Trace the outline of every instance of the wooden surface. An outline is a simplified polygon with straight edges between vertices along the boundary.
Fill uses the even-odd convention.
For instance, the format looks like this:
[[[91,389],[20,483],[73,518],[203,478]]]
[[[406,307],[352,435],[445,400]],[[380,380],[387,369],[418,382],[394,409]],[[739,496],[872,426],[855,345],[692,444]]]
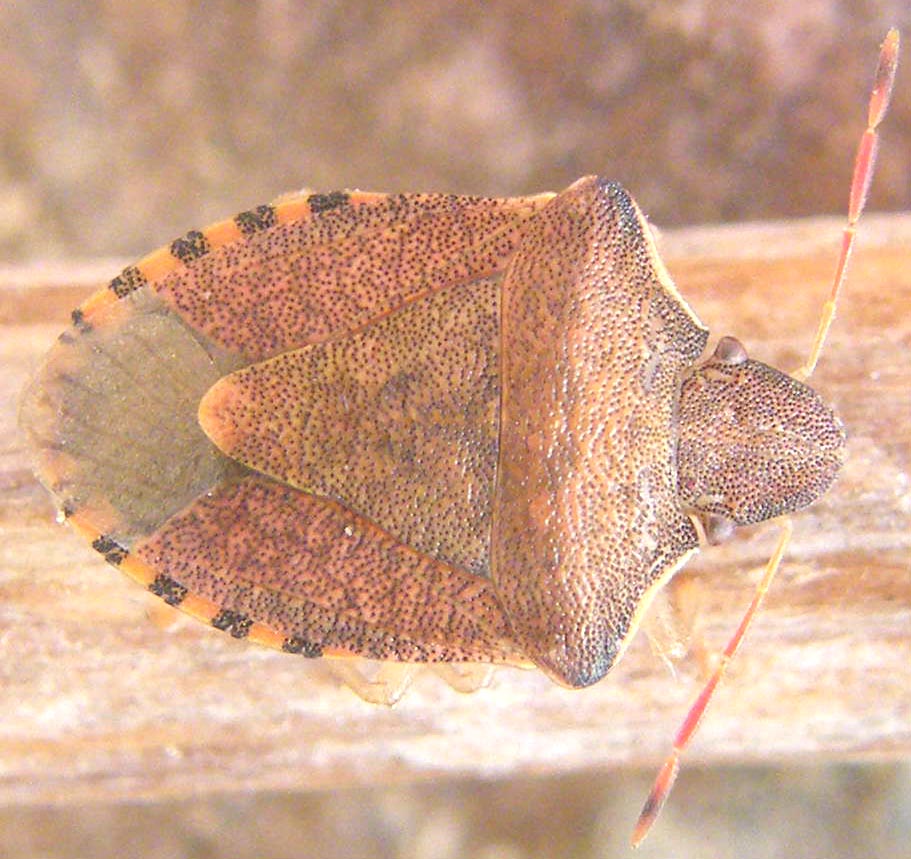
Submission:
[[[94,798],[153,798],[231,788],[308,788],[378,783],[463,774],[488,776],[657,762],[699,683],[698,659],[679,661],[675,678],[640,635],[609,678],[587,691],[563,691],[538,673],[500,669],[487,690],[464,696],[426,671],[393,710],[363,703],[333,677],[323,664],[260,649],[186,620],[162,629],[160,603],[109,567],[74,535],[53,522],[53,505],[33,479],[14,425],[18,391],[77,303],[117,271],[122,261],[0,269],[0,803],[63,802]],[[845,299],[814,383],[841,413],[850,434],[847,465],[832,492],[795,520],[795,540],[769,599],[692,749],[689,760],[730,761],[831,757],[898,758],[911,749],[911,215],[866,218]],[[833,267],[840,225],[830,219],[789,224],[690,230],[664,234],[660,242],[671,274],[714,335],[737,334],[753,356],[789,370],[802,362]],[[705,648],[720,647],[741,616],[775,533],[754,529],[692,561],[671,586],[680,617]]]

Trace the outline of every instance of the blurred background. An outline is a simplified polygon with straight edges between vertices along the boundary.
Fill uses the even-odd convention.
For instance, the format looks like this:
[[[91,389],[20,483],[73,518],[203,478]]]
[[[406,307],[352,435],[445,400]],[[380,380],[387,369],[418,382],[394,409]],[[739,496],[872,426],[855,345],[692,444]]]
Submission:
[[[591,2],[383,2],[236,2],[8,0],[0,6],[0,252],[5,259],[142,254],[183,232],[300,187],[506,195],[562,189],[579,176],[596,172],[623,182],[655,222],[663,226],[842,212],[879,42],[889,26],[911,21],[911,10],[904,0],[837,0],[741,2],[710,0]],[[911,199],[911,75],[902,72],[886,133],[887,144],[872,202],[880,211],[907,208]]]
[[[0,7],[0,256],[4,264],[140,255],[184,232],[300,187],[511,195],[563,188],[580,175],[596,172],[624,182],[656,224],[663,226],[842,213],[879,43],[890,25],[911,32],[908,0],[816,0],[799,3],[623,0],[619,2],[354,2],[159,2],[7,0]],[[244,857],[600,857],[626,854],[628,794],[644,797],[653,773],[618,771],[303,794],[202,797],[159,804],[0,809],[0,855],[7,857],[145,856]],[[677,791],[687,792],[688,817],[670,807],[639,856],[869,857],[906,855],[911,834],[911,768],[906,765],[821,765],[790,761],[779,769],[738,767],[685,771]],[[911,208],[911,79],[907,62],[899,77],[870,208],[885,211]]]

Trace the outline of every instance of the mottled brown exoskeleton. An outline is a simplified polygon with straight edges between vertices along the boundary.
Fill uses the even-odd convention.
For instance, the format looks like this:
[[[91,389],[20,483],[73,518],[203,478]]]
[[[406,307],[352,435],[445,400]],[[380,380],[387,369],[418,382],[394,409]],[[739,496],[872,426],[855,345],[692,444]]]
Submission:
[[[362,656],[402,662],[535,664],[565,686],[583,687],[601,679],[621,655],[652,597],[704,542],[718,542],[734,527],[783,516],[810,503],[828,488],[843,461],[845,434],[837,417],[806,384],[828,331],[872,171],[877,127],[886,109],[899,47],[895,31],[886,38],[856,171],[840,264],[808,364],[791,376],[748,358],[739,341],[726,337],[703,359],[708,332],[677,291],[656,252],[650,229],[629,194],[617,184],[589,176],[559,194],[503,199],[348,192],[294,195],[185,236],[129,267],[81,306],[24,395],[20,422],[36,454],[38,472],[70,522],[110,561],[169,603],[233,635],[310,656]],[[684,726],[636,831],[640,841],[670,788],[680,755],[774,574],[790,531],[788,525],[745,619]]]

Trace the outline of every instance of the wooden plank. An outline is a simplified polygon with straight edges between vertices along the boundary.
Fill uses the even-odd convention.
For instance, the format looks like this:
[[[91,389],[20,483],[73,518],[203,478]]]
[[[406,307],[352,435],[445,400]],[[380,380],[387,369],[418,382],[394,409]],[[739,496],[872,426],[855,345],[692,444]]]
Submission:
[[[674,678],[641,635],[609,678],[585,692],[559,689],[538,673],[500,669],[488,690],[461,695],[426,671],[395,709],[367,705],[342,686],[323,664],[262,650],[186,620],[163,629],[148,619],[161,614],[161,604],[106,565],[74,535],[54,524],[52,504],[34,480],[14,426],[17,393],[77,303],[120,268],[113,262],[0,268],[0,803],[65,802],[96,798],[155,798],[233,788],[314,788],[468,774],[485,776],[657,762],[700,681],[699,660],[683,659]],[[769,760],[795,756],[896,758],[911,753],[911,377],[911,215],[867,217],[844,300],[815,384],[842,414],[850,434],[848,464],[829,495],[796,519],[793,545],[771,595],[689,755],[691,761]],[[802,362],[833,267],[840,223],[829,220],[697,229],[665,234],[660,243],[677,284],[715,334],[739,335],[752,355],[788,370]],[[759,527],[696,559],[671,585],[680,620],[709,651],[725,641],[745,607],[774,534]]]

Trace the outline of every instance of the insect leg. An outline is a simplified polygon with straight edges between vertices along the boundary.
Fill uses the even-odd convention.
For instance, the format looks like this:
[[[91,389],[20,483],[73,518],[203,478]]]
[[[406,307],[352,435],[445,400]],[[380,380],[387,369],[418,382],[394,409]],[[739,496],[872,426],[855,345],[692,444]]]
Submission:
[[[472,693],[488,686],[495,670],[495,666],[491,665],[471,663],[467,664],[459,663],[433,663],[427,666],[452,688],[456,691],[464,693]]]
[[[401,698],[410,685],[419,667],[414,664],[388,661],[380,662],[377,670],[370,676],[350,658],[327,658],[326,664],[330,671],[364,701],[372,704],[393,705]]]

